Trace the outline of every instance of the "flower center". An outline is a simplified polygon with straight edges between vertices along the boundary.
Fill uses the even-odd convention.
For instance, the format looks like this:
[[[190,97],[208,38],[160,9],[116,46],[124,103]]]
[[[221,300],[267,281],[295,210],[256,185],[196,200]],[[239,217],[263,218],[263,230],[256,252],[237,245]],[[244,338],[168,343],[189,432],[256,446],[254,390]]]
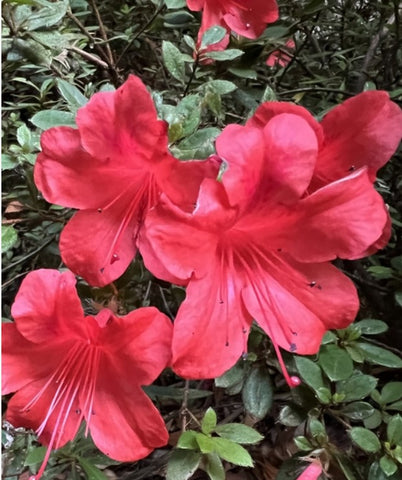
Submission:
[[[39,480],[45,469],[52,449],[59,447],[62,441],[68,419],[78,425],[84,417],[87,423],[85,433],[87,435],[93,410],[94,395],[101,351],[88,340],[88,343],[78,342],[71,348],[66,356],[42,388],[28,404],[24,407],[23,411],[29,411],[47,391],[51,390],[53,394],[51,402],[40,425],[36,431],[38,436],[42,435],[46,428],[52,429],[50,440],[43,462],[37,474],[29,480]],[[53,415],[54,420],[50,428],[49,421]],[[78,418],[70,418],[78,414]]]

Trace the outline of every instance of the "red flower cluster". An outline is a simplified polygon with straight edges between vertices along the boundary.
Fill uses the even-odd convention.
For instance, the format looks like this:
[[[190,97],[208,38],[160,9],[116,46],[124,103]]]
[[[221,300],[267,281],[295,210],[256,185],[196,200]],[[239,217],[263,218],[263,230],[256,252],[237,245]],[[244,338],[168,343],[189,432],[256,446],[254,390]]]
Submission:
[[[223,26],[228,32],[227,36],[219,43],[219,49],[225,49],[228,43],[230,30],[247,38],[254,39],[260,36],[263,32],[267,24],[274,22],[278,19],[278,8],[276,0],[187,0],[187,4],[190,10],[197,11],[202,11],[202,18],[201,25],[198,36],[198,46],[200,45],[202,37],[205,31],[215,25]],[[215,44],[214,49],[218,49]]]
[[[41,442],[48,446],[44,462],[35,479],[42,475],[52,448],[58,448],[74,438],[83,419],[97,447],[107,455],[121,461],[132,461],[145,457],[155,448],[166,444],[168,436],[162,417],[140,387],[152,383],[170,361],[172,325],[169,319],[153,307],[140,309],[120,318],[105,308],[95,316],[85,316],[75,289],[75,277],[70,272],[60,273],[54,270],[38,270],[28,274],[24,280],[11,310],[15,323],[2,324],[2,382],[3,394],[17,391],[8,404],[6,419],[16,427],[22,426],[36,431]]]
[[[299,380],[288,376],[279,348],[302,354],[316,353],[326,329],[347,327],[354,319],[359,305],[355,285],[329,262],[337,258],[358,259],[386,245],[390,232],[390,219],[382,198],[372,186],[378,169],[388,161],[399,143],[402,129],[402,113],[385,92],[370,91],[357,96],[336,107],[319,124],[305,108],[288,103],[270,102],[263,104],[245,126],[228,125],[215,142],[217,154],[206,161],[181,162],[168,153],[165,123],[158,120],[152,99],[139,79],[131,75],[125,84],[114,92],[97,93],[77,114],[78,129],[58,127],[45,132],[35,170],[35,181],[47,200],[79,210],[65,227],[60,240],[61,255],[68,267],[94,285],[105,285],[122,274],[139,248],[148,269],[160,279],[187,286],[186,299],[179,308],[172,334],[170,321],[154,308],[140,309],[120,318],[105,308],[98,315],[85,317],[74,288],[74,275],[44,269],[27,275],[11,311],[16,323],[3,325],[3,392],[17,392],[8,405],[7,418],[12,424],[35,429],[49,450],[37,478],[41,476],[51,449],[59,447],[74,437],[83,419],[98,448],[117,460],[136,460],[168,441],[163,420],[139,386],[151,383],[171,359],[174,371],[185,378],[212,378],[224,373],[247,351],[247,337],[254,318],[271,339],[289,386],[297,385]],[[236,11],[245,22],[248,17],[240,2],[191,1],[188,5],[209,12],[221,12],[226,25],[234,30]],[[259,9],[270,3],[254,0],[248,8]],[[252,30],[256,35],[262,26],[254,25]],[[318,467],[309,469],[316,476]],[[268,21],[261,11],[260,20]]]
[[[359,304],[354,284],[329,262],[336,258],[357,259],[386,244],[389,234],[389,217],[383,201],[372,185],[377,169],[387,161],[398,145],[401,129],[402,113],[385,92],[367,92],[349,100],[329,113],[320,125],[304,108],[287,103],[269,102],[261,106],[245,127],[230,124],[218,138],[215,146],[224,171],[221,182],[208,178],[202,182],[194,212],[184,212],[167,201],[158,205],[148,215],[140,239],[140,247],[146,266],[157,276],[171,282],[188,284],[186,298],[178,312],[174,327],[173,344],[173,367],[181,376],[191,378],[208,378],[222,375],[247,349],[247,337],[253,318],[271,338],[289,384],[294,382],[287,376],[278,347],[301,354],[317,353],[323,335],[327,329],[344,328],[354,320]]]

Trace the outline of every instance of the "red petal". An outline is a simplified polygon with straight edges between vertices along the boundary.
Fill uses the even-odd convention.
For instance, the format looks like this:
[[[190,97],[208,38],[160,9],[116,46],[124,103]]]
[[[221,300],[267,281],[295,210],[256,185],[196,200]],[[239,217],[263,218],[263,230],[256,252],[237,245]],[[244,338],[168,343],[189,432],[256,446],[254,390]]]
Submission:
[[[314,131],[318,141],[318,145],[321,146],[324,137],[321,125],[316,121],[309,111],[302,107],[291,103],[283,102],[267,102],[258,107],[253,116],[247,121],[246,126],[254,127],[262,129],[273,118],[278,115],[285,113],[301,116],[310,126]]]
[[[187,5],[190,10],[195,11],[199,11],[203,9],[204,5],[207,0],[187,0]]]
[[[58,344],[50,344],[46,342],[39,344],[28,341],[19,333],[14,323],[2,324],[2,392],[4,395],[18,390],[31,382],[50,375],[60,360],[60,348]]]
[[[315,174],[316,180],[316,186],[326,184],[345,176],[352,170],[367,166],[371,182],[375,180],[377,170],[387,162],[395,151],[401,139],[402,133],[402,112],[398,105],[390,101],[387,93],[382,91],[367,91],[347,100],[342,104],[336,107],[324,117],[322,124],[325,134],[325,142],[319,157]]]
[[[264,129],[265,145],[266,145],[264,169],[265,177],[261,182],[261,197],[268,197],[271,202],[274,196],[276,202],[287,203],[292,203],[300,198],[308,188],[316,162],[318,148],[316,135],[307,122],[299,115],[285,113],[277,115],[268,122]]]
[[[320,463],[316,463],[314,462],[310,464],[296,480],[318,480],[322,472],[322,467]]]
[[[105,286],[123,274],[136,253],[135,239],[138,229],[138,205],[131,205],[132,197],[131,192],[123,194],[121,198],[107,208],[100,211],[94,210],[86,210],[77,212],[63,230],[60,239],[60,249],[62,258],[65,263],[72,271],[81,276],[90,284],[96,286]]]
[[[234,206],[238,205],[244,209],[252,199],[259,185],[264,158],[264,141],[262,132],[257,129],[244,127],[237,125],[228,125],[216,140],[216,146],[217,152],[223,161],[227,163],[227,169],[223,174],[222,181],[228,196],[230,204]]]
[[[195,270],[197,274],[202,275],[208,267],[216,245],[216,238],[214,234],[199,228],[196,222],[192,219],[191,215],[185,214],[178,209],[166,205],[157,207],[148,213],[144,226],[140,232],[139,247],[146,267],[157,277],[170,282],[182,284],[189,280]]]
[[[111,199],[119,194],[121,190],[121,168],[113,170],[109,162],[105,163],[87,154],[82,148],[79,132],[74,129],[66,127],[58,127],[50,129],[43,133],[41,138],[42,152],[38,156],[34,172],[35,183],[46,199],[50,202],[73,208],[96,208],[111,201]]]
[[[26,411],[23,410],[29,403],[44,386],[48,379],[45,378],[35,381],[24,387],[13,396],[8,404],[6,415],[6,419],[15,427],[24,427],[28,429],[37,430],[45,418],[56,392],[58,385],[54,382],[50,383],[36,402]],[[78,401],[74,400],[71,405],[68,405],[68,397],[65,403],[64,416],[61,411],[63,404],[63,399],[56,405],[54,411],[50,416],[42,433],[39,437],[40,442],[45,445],[49,445],[53,432],[55,436],[52,448],[60,448],[66,443],[74,438],[82,421],[82,416],[79,407]],[[60,429],[63,423],[68,406],[71,406],[62,432]],[[58,428],[55,427],[59,423]]]
[[[223,18],[231,30],[247,38],[258,38],[263,32],[267,23],[275,22],[278,18],[278,7],[275,0],[249,0],[245,6],[242,1],[227,0],[225,7],[226,13]]]
[[[115,369],[119,371],[120,378],[127,374],[127,383],[134,383],[138,385],[147,385],[153,382],[160,374],[163,369],[167,367],[170,362],[171,356],[172,322],[166,316],[153,307],[138,309],[122,317],[116,317],[109,311],[108,323],[100,330],[98,338]],[[108,312],[103,310],[99,313]]]
[[[299,203],[299,208],[293,212],[294,216],[294,225],[288,225],[287,231],[283,228],[280,234],[284,250],[288,252],[301,262],[321,262],[331,260],[337,257],[349,259],[360,258],[363,252],[377,241],[382,235],[387,223],[388,214],[381,196],[374,190],[365,170],[360,170],[354,174],[333,183],[317,191]]]
[[[108,456],[119,461],[134,461],[145,457],[155,448],[166,445],[168,438],[168,434],[162,418],[150,400],[132,379],[129,370],[122,378],[122,372],[108,364],[101,362],[100,367],[101,374],[98,379],[94,400],[92,416],[89,420],[90,433],[97,447]]]
[[[11,310],[12,315],[15,320],[18,331],[28,340],[35,343],[46,342],[56,342],[78,334],[84,330],[82,323],[84,316],[80,301],[75,288],[76,281],[74,275],[70,272],[61,273],[56,270],[41,269],[29,273],[23,281]]]
[[[187,289],[186,299],[181,305],[174,324],[173,345],[173,369],[181,376],[187,378],[214,378],[222,374],[230,368],[247,349],[247,340],[249,328],[252,320],[244,308],[241,298],[242,279],[237,273],[226,266],[222,268],[217,263],[204,278],[191,281]]]
[[[145,160],[159,160],[159,152],[166,152],[167,146],[166,127],[164,123],[157,120],[155,108],[149,93],[139,78],[131,75],[125,83],[114,92],[102,92],[95,94],[87,104],[78,111],[76,121],[80,132],[82,144],[86,151],[101,160],[112,158],[114,165],[117,161],[126,168],[143,166]]]

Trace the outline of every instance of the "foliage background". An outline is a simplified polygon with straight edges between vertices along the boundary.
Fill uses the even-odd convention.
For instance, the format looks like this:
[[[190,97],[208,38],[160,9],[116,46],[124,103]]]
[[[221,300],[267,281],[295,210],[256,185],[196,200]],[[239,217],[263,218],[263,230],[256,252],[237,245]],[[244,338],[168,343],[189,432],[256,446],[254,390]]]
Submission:
[[[214,62],[205,65],[192,55],[200,20],[200,14],[188,11],[183,0],[55,0],[4,0],[3,5],[3,104],[2,127],[3,212],[2,229],[3,274],[3,321],[10,321],[10,307],[23,277],[35,268],[62,268],[57,236],[73,212],[45,202],[33,183],[32,173],[42,131],[54,125],[74,125],[75,112],[93,93],[118,87],[131,72],[139,76],[151,90],[161,118],[169,123],[170,148],[179,159],[205,158],[213,152],[213,140],[227,123],[242,123],[263,100],[293,101],[310,109],[319,118],[344,99],[368,89],[387,89],[395,102],[402,103],[401,5],[398,0],[338,0],[280,1],[280,20],[267,28],[263,36],[254,41],[233,37],[228,51]],[[402,432],[402,393],[400,347],[402,335],[402,172],[400,152],[380,173],[376,186],[389,206],[393,222],[392,240],[386,250],[361,261],[337,263],[358,286],[361,302],[360,321],[345,330],[327,334],[319,356],[304,360],[290,354],[286,358],[290,371],[300,375],[305,384],[291,392],[284,384],[268,339],[256,328],[250,337],[248,358],[242,360],[226,375],[214,381],[186,382],[167,371],[148,391],[161,410],[171,433],[170,447],[154,452],[149,458],[135,464],[119,464],[104,457],[83,436],[53,455],[46,478],[76,479],[165,479],[169,450],[176,445],[182,425],[199,430],[194,418],[200,421],[209,406],[215,409],[220,424],[234,422],[254,426],[265,439],[249,448],[256,468],[234,467],[236,455],[225,466],[227,479],[295,479],[302,469],[301,457],[319,457],[332,479],[365,480],[401,479],[402,447]],[[81,280],[77,286],[87,313],[109,304],[122,313],[141,306],[154,305],[173,318],[185,291],[152,277],[138,260],[112,287],[90,288]],[[4,479],[26,479],[29,467],[35,471],[44,454],[31,433],[5,425],[3,432]],[[264,63],[269,54],[280,49],[292,57],[287,66],[270,68]],[[286,49],[285,42],[292,37],[297,45],[293,52]],[[190,470],[175,472],[177,480],[188,478]],[[208,478],[200,470],[194,478]],[[180,461],[189,467],[189,458]]]

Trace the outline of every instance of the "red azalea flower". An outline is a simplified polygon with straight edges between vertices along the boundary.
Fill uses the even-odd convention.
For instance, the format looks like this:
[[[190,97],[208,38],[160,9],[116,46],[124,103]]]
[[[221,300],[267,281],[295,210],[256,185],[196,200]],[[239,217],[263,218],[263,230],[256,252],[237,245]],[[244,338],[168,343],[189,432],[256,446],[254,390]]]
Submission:
[[[38,480],[43,472],[52,448],[58,448],[73,439],[82,421],[86,420],[86,427],[98,448],[107,455],[119,461],[133,461],[146,456],[155,448],[167,444],[168,435],[162,417],[140,387],[153,382],[170,361],[171,323],[167,317],[154,308],[142,308],[118,318],[109,309],[103,309],[95,316],[85,316],[75,289],[75,278],[71,272],[60,273],[55,270],[38,270],[28,274],[24,280],[11,310],[16,323],[2,324],[2,382],[3,394],[17,392],[10,400],[5,418],[16,427],[26,427],[36,431],[40,441],[48,447],[45,459],[36,477]]]
[[[271,67],[275,67],[273,66],[278,65],[284,67],[290,62],[292,57],[284,51],[282,50],[275,50],[275,51],[271,53],[266,61],[266,64]],[[285,44],[286,50],[289,51],[294,49],[295,47],[295,43],[293,39],[289,39]]]
[[[259,37],[263,32],[267,24],[274,22],[278,19],[278,7],[275,0],[187,0],[187,4],[190,10],[197,11],[202,10],[202,21],[198,36],[198,44],[200,44],[203,33],[213,26],[218,25],[223,27],[247,38],[253,39]],[[228,35],[219,45],[221,49],[227,48],[228,40]]]
[[[125,270],[135,255],[138,232],[147,211],[155,204],[162,190],[175,202],[192,205],[196,198],[200,180],[206,174],[207,162],[179,162],[168,153],[167,144],[166,123],[158,120],[153,102],[143,83],[136,76],[130,76],[123,86],[112,92],[96,93],[87,104],[78,111],[76,121],[79,129],[64,127],[52,128],[43,133],[41,140],[42,150],[38,157],[35,168],[35,183],[49,202],[79,210],[63,230],[60,241],[60,249],[63,260],[72,271],[86,279],[92,285],[103,286],[118,278]],[[186,184],[186,191],[181,187]]]
[[[182,212],[167,203],[159,206],[149,214],[140,242],[145,263],[154,274],[172,282],[188,283],[187,295],[179,310],[174,326],[173,343],[173,365],[178,374],[190,378],[214,378],[231,367],[246,349],[248,333],[253,317],[270,337],[289,385],[295,384],[286,372],[280,354],[279,347],[301,354],[312,354],[318,351],[323,334],[330,329],[347,327],[354,319],[360,303],[353,282],[328,262],[336,258],[355,259],[365,255],[368,249],[379,243],[383,245],[382,235],[387,228],[388,214],[382,199],[372,186],[374,162],[385,162],[395,150],[400,133],[401,114],[396,112],[397,107],[387,100],[380,111],[370,95],[364,94],[339,107],[329,115],[335,122],[325,119],[322,128],[305,109],[289,104],[268,103],[260,109],[246,127],[229,125],[217,139],[217,152],[226,167],[221,183],[207,178],[202,184],[196,207],[192,214]],[[357,101],[369,128],[361,117],[348,116],[346,112],[353,113]],[[348,162],[358,151],[360,155],[353,159],[356,170],[351,171]],[[344,137],[337,121],[340,114],[346,131]],[[263,123],[261,114],[269,111],[272,115]],[[369,115],[370,108],[375,108],[375,113]],[[378,123],[371,122],[375,114]]]

